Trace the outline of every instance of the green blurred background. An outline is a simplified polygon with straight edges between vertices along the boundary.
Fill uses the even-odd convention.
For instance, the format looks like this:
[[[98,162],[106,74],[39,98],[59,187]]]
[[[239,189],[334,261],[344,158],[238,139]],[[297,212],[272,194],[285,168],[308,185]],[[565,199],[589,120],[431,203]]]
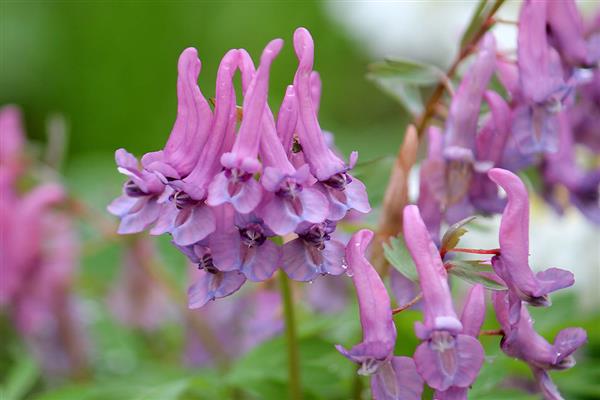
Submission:
[[[273,38],[282,37],[287,44],[272,69],[270,103],[277,106],[295,71],[295,58],[291,41],[294,28],[306,26],[316,38],[316,69],[321,72],[324,85],[321,111],[322,125],[337,134],[337,140],[344,152],[356,148],[368,138],[369,146],[361,146],[361,157],[365,159],[394,151],[402,133],[402,118],[397,105],[364,79],[368,59],[325,14],[325,8],[318,2],[149,2],[92,1],[70,2],[2,1],[0,47],[2,51],[2,72],[0,76],[0,103],[15,103],[23,107],[29,136],[43,141],[45,119],[50,112],[64,113],[70,127],[69,155],[71,159],[92,153],[110,154],[120,146],[136,154],[161,148],[170,132],[176,113],[176,69],[178,54],[188,46],[197,47],[202,64],[199,84],[206,97],[214,95],[214,80],[219,60],[230,47],[246,48],[256,61],[264,45]]]
[[[174,121],[176,110],[177,57],[185,47],[197,47],[203,65],[199,83],[205,97],[213,97],[216,69],[222,55],[230,48],[246,48],[256,61],[265,43],[280,36],[287,44],[272,68],[270,102],[275,111],[296,66],[291,40],[294,29],[303,25],[311,31],[316,41],[316,69],[321,73],[323,88],[320,116],[322,126],[336,134],[336,143],[345,153],[357,149],[363,161],[395,154],[408,118],[398,105],[364,78],[371,57],[330,16],[321,2],[200,2],[68,1],[0,1],[0,104],[13,103],[22,107],[29,139],[46,142],[47,118],[54,113],[63,114],[68,124],[69,142],[65,168],[66,183],[72,193],[90,202],[105,219],[110,220],[103,210],[110,199],[118,194],[122,178],[114,169],[113,151],[122,146],[137,155],[163,147]],[[189,391],[201,393],[196,398],[218,398],[221,380],[213,371],[180,371],[181,326],[172,324],[159,333],[160,340],[119,327],[102,308],[103,299],[118,271],[123,243],[84,255],[77,291],[86,299],[84,308],[96,316],[88,323],[95,348],[94,362],[96,386],[71,386],[46,395],[43,399],[57,399],[186,398]],[[299,313],[308,398],[343,398],[353,383],[353,367],[334,351],[333,343],[353,344],[359,337],[357,309],[353,306],[335,318]],[[600,389],[591,383],[600,380],[600,338],[598,312],[574,311],[579,303],[573,289],[562,297],[557,296],[552,313],[535,310],[538,327],[549,339],[561,328],[574,324],[587,327],[593,339],[580,367],[554,376],[569,398],[600,399]],[[278,398],[285,388],[281,337],[250,352],[225,380],[235,388],[248,390],[257,398]],[[509,398],[532,398],[498,390],[500,381],[509,369],[527,380],[527,368],[498,354],[496,338],[485,338],[490,364],[476,388],[480,399]],[[412,334],[412,323],[419,315],[410,312],[396,318],[399,330],[407,339],[398,341],[398,354],[409,354],[417,343]],[[184,289],[183,260],[164,239],[160,242],[165,263]],[[387,164],[366,179],[372,200],[380,199],[389,171]],[[82,226],[84,237],[92,242],[100,239],[90,226]],[[5,366],[12,376],[28,366],[18,364]]]

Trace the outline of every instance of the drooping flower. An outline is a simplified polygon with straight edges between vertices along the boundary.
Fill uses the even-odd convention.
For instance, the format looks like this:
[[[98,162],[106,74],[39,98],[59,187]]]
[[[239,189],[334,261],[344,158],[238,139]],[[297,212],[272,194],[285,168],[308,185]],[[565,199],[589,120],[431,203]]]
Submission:
[[[311,80],[314,57],[314,44],[309,32],[303,28],[298,28],[294,34],[294,47],[299,63],[294,82],[294,87],[297,97],[299,115],[297,125],[298,133],[303,155],[310,167],[310,171],[323,186],[324,191],[330,202],[329,220],[338,220],[343,218],[348,210],[354,209],[362,213],[370,212],[370,207],[364,184],[347,173],[354,167],[357,160],[357,152],[352,152],[348,165],[343,161],[328,147],[317,118],[315,106],[313,102],[313,95]]]
[[[236,214],[234,223],[227,224],[228,228],[221,232],[216,232],[210,239],[210,245],[214,262],[224,271],[230,271],[237,270],[241,272],[251,281],[263,281],[271,277],[279,266],[280,254],[279,248],[268,238],[274,235],[259,217],[252,214]]]
[[[262,53],[260,65],[250,84],[244,99],[244,115],[231,152],[224,153],[221,157],[221,163],[224,168],[222,172],[216,175],[209,188],[208,205],[215,206],[225,203],[231,203],[236,210],[241,213],[248,213],[253,211],[260,203],[262,192],[260,184],[254,179],[254,175],[260,171],[261,165],[257,158],[262,133],[261,128],[263,114],[267,100],[270,65],[281,49],[283,42],[280,38],[270,42]]]
[[[560,331],[556,336],[553,344],[551,344],[534,330],[533,321],[524,305],[520,310],[520,317],[516,325],[510,319],[510,294],[505,291],[495,291],[493,295],[494,307],[497,318],[504,332],[504,336],[501,342],[501,348],[509,356],[523,360],[529,365],[540,388],[546,399],[551,400],[563,399],[546,371],[551,370],[563,370],[573,367],[575,363],[573,353],[587,341],[587,335],[584,329],[578,328],[567,328]]]
[[[212,115],[209,105],[199,89],[197,82],[201,67],[196,48],[186,48],[179,57],[177,88],[178,104],[177,117],[169,138],[163,150],[146,154],[141,160],[145,170],[155,171],[166,178],[175,179],[180,179],[188,175],[193,168],[209,136],[209,129],[211,125]]]
[[[344,260],[344,245],[330,236],[335,231],[336,223],[325,219],[324,223],[316,224],[311,224],[305,223],[300,225],[296,231],[298,237],[284,244],[282,250],[282,267],[289,277],[295,280],[302,281],[311,281],[320,275],[340,275],[345,271]]]
[[[137,159],[131,154],[124,149],[119,149],[114,153],[119,172],[127,176],[130,179],[123,185],[123,194],[112,202],[107,208],[110,213],[120,218],[121,220],[118,231],[119,234],[129,234],[141,232],[157,221],[160,215],[162,207],[165,197],[168,197],[169,191],[156,175],[139,167]]]
[[[417,336],[424,341],[417,347],[414,356],[417,370],[429,386],[441,392],[452,387],[466,388],[473,383],[483,363],[484,357],[483,348],[477,339],[462,332],[464,327],[454,311],[450,290],[447,281],[448,277],[438,250],[433,242],[416,206],[410,205],[404,208],[404,235],[408,249],[416,265],[424,300],[424,323],[417,322],[415,329]]]
[[[574,283],[573,273],[557,268],[552,268],[534,274],[528,264],[529,248],[529,199],[526,187],[520,179],[513,173],[504,169],[494,168],[488,172],[488,176],[506,192],[508,201],[503,212],[499,233],[500,253],[492,258],[492,263],[494,270],[505,283],[509,289],[510,313],[510,320],[512,324],[517,322],[520,314],[521,300],[525,301],[534,306],[546,306],[550,305],[548,294],[557,290],[570,286]]]
[[[373,396],[379,400],[420,399],[423,388],[423,383],[415,368],[413,360],[408,357],[397,357],[393,355],[396,338],[396,329],[393,321],[390,300],[383,282],[373,267],[365,257],[365,252],[374,235],[370,230],[360,230],[352,236],[346,248],[346,257],[358,298],[361,325],[363,330],[363,341],[349,350],[339,345],[335,346],[337,350],[350,360],[360,365],[359,374],[371,375],[371,385]]]

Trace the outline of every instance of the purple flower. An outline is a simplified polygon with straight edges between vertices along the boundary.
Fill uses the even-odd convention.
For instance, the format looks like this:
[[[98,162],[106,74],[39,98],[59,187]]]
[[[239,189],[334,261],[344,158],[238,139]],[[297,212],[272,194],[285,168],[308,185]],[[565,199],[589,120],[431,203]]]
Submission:
[[[216,223],[213,211],[205,202],[208,195],[208,189],[209,185],[220,168],[219,157],[228,147],[228,139],[233,140],[236,122],[235,94],[232,80],[240,61],[238,50],[230,50],[223,58],[219,66],[217,77],[215,109],[210,131],[210,137],[203,148],[195,166],[188,176],[180,180],[172,180],[169,185],[174,191],[170,199],[170,204],[164,208],[161,216],[151,233],[160,234],[167,232],[172,234],[174,242],[183,246],[190,245],[203,239],[215,230]]]
[[[525,301],[535,306],[546,306],[550,305],[548,294],[554,291],[570,286],[574,283],[573,273],[557,268],[551,268],[534,275],[528,263],[529,249],[528,239],[529,217],[529,200],[527,190],[522,181],[514,174],[506,170],[495,168],[488,172],[488,176],[496,183],[503,188],[507,195],[508,201],[503,213],[499,232],[500,254],[492,258],[492,264],[495,272],[506,284],[509,289],[510,311],[510,320],[512,324],[517,322],[520,314],[521,300]]]
[[[300,281],[311,281],[320,275],[330,274],[333,275],[339,275],[345,271],[344,260],[344,248],[343,244],[331,238],[331,234],[335,231],[336,223],[328,220],[318,224],[310,224],[302,223],[296,231],[299,237],[284,244],[282,250],[282,261],[283,269],[290,278]]]
[[[198,87],[197,82],[201,67],[197,54],[197,50],[193,48],[187,48],[181,54],[178,63],[178,73],[177,88],[178,104],[177,117],[169,138],[163,150],[146,154],[142,159],[142,164],[147,171],[155,171],[166,178],[180,179],[186,176],[193,168],[209,136],[209,129],[211,124],[212,114],[210,107]]]
[[[209,259],[210,255],[209,250],[205,249],[205,253],[202,259],[203,263],[203,267],[196,272],[195,282],[188,288],[189,308],[193,309],[200,308],[210,301],[228,296],[239,290],[246,280],[245,276],[240,271],[229,271],[223,272],[214,267]]]
[[[487,91],[484,96],[491,110],[491,116],[479,133],[476,140],[476,157],[479,163],[487,163],[491,166],[500,166],[509,136],[510,132],[511,112],[507,103],[495,92],[491,91]],[[501,213],[505,204],[505,200],[499,197],[497,186],[489,178],[486,173],[477,171],[473,176],[469,192],[469,196],[470,200],[477,209],[485,213]]]
[[[439,242],[440,228],[443,217],[442,212],[442,208],[445,203],[445,162],[443,156],[443,137],[441,131],[436,127],[431,126],[428,130],[427,134],[428,142],[428,151],[427,158],[422,162],[419,174],[419,191],[418,206],[421,211],[423,219],[430,233],[430,237],[436,242]]]
[[[489,33],[484,37],[476,59],[474,63],[465,74],[458,89],[452,99],[444,135],[444,156],[450,162],[464,162],[472,164],[476,161],[474,154],[478,120],[482,101],[487,87],[491,79],[495,67],[496,51],[494,36]]]
[[[259,212],[267,225],[278,235],[285,235],[293,232],[301,222],[318,223],[323,222],[329,213],[329,204],[326,196],[312,186],[316,181],[309,171],[309,167],[305,164],[296,168],[288,158],[288,153],[280,140],[292,140],[280,137],[271,111],[266,104],[262,117],[260,148],[260,155],[264,170],[261,180],[262,185],[268,192]],[[295,101],[292,86],[287,91],[282,108],[283,112],[281,126],[284,131],[282,135],[291,137],[295,128],[291,123],[295,121],[296,109],[286,111],[286,107],[295,107]],[[242,72],[243,78],[242,87],[247,86],[254,74],[254,70],[251,58],[246,52],[242,52]]]
[[[476,338],[478,337],[485,318],[485,288],[481,285],[475,285],[469,290],[461,316],[461,322],[463,326],[462,333]],[[468,387],[459,387],[453,386],[443,391],[436,391],[433,399],[448,400],[467,400]]]
[[[570,198],[573,204],[580,209],[582,213],[595,223],[600,224],[600,207],[598,195],[600,180],[600,168],[586,171],[579,167],[576,162],[573,132],[567,114],[564,112],[559,115],[559,150],[555,153],[546,154],[542,168],[546,197],[561,213],[564,209],[554,197],[553,192],[559,185],[565,187],[569,192]]]
[[[263,281],[271,277],[279,265],[280,255],[279,248],[267,238],[275,235],[266,227],[261,219],[252,214],[244,215],[237,214],[235,224],[230,225],[224,232],[215,232],[210,239],[210,245],[214,262],[220,270],[227,271],[239,270],[251,281]]]
[[[165,197],[168,196],[168,191],[156,175],[138,167],[138,160],[124,149],[118,149],[115,153],[115,157],[119,172],[127,176],[130,179],[123,185],[123,195],[114,200],[107,208],[110,213],[119,217],[121,221],[119,226],[118,233],[123,234],[129,234],[141,232],[146,229],[158,219],[162,209]]]
[[[561,1],[547,1],[547,17],[549,40],[552,45],[557,49],[563,60],[574,66],[586,66],[592,62],[588,54],[588,46],[585,40],[583,20],[577,8],[575,1],[571,0],[565,0]]]
[[[551,344],[534,330],[532,320],[526,307],[521,307],[518,323],[514,324],[510,319],[510,294],[505,291],[495,291],[493,295],[494,307],[498,321],[504,332],[504,337],[501,342],[501,348],[508,356],[525,361],[531,368],[542,392],[547,399],[562,399],[546,371],[551,370],[561,370],[570,368],[575,365],[573,353],[587,341],[587,335],[584,329],[578,328],[567,328],[560,331],[556,336],[553,344]]]
[[[360,230],[352,236],[345,251],[358,299],[363,338],[362,342],[348,350],[337,344],[336,349],[349,359],[360,365],[359,374],[372,375],[371,382],[373,396],[379,400],[408,399],[420,399],[423,388],[423,383],[416,371],[415,365],[412,359],[407,357],[394,357],[393,352],[396,339],[396,329],[393,321],[390,300],[383,282],[373,267],[365,257],[365,252],[374,235],[370,230]]]
[[[288,85],[286,92],[278,113],[276,127],[278,135],[285,151],[288,156],[291,155],[293,146],[294,134],[295,133],[298,119],[297,100],[295,91],[293,85]]]
[[[261,64],[251,82],[244,99],[244,116],[242,121],[231,152],[224,153],[221,157],[221,163],[224,168],[222,172],[216,175],[209,188],[208,205],[215,206],[225,203],[231,203],[236,210],[241,213],[248,213],[253,211],[258,205],[261,199],[262,193],[260,185],[254,178],[254,174],[259,172],[261,165],[257,158],[261,137],[261,126],[267,98],[269,74],[271,64],[283,45],[282,39],[277,39],[270,42],[266,47],[261,57]]]
[[[313,102],[313,92],[311,80],[314,57],[314,44],[309,32],[303,28],[298,28],[294,34],[294,46],[299,63],[294,82],[294,86],[297,97],[299,115],[297,125],[298,132],[303,155],[310,167],[310,171],[323,185],[323,189],[331,204],[330,209],[329,219],[336,220],[342,219],[349,209],[354,209],[362,213],[370,212],[370,207],[365,187],[363,183],[349,175],[348,171],[352,169],[357,159],[357,152],[352,152],[348,166],[328,147],[318,121],[315,106]]]
[[[515,139],[521,151],[525,154],[548,151],[555,151],[557,147],[557,134],[555,116],[562,106],[562,102],[568,91],[563,78],[563,74],[558,53],[548,45],[546,29],[547,15],[547,1],[539,1],[527,0],[523,2],[519,19],[518,42],[518,58],[519,78],[522,98],[519,105],[514,111],[513,127],[512,131]]]
[[[462,333],[463,327],[454,310],[450,291],[447,280],[447,274],[438,250],[433,242],[416,206],[410,205],[404,208],[404,235],[408,249],[416,265],[423,294],[424,304],[424,323],[418,322],[415,327],[416,335],[423,340],[416,350],[414,356],[417,369],[428,385],[437,390],[443,391],[453,386],[465,389],[474,381],[484,360],[483,348],[476,338]]]

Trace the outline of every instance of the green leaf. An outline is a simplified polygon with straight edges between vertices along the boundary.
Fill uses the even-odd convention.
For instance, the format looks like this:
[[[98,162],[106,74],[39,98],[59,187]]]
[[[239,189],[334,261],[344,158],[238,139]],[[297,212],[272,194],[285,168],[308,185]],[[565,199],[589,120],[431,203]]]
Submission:
[[[468,261],[464,260],[453,260],[448,262],[451,266],[448,272],[453,275],[472,284],[481,284],[485,287],[491,290],[507,290],[506,286],[503,285],[481,273],[489,273],[494,271],[490,265],[481,260]]]
[[[419,86],[428,86],[436,84],[441,80],[445,78],[445,73],[436,66],[408,59],[388,58],[383,61],[374,63],[369,66],[370,73],[380,76],[393,76],[398,78],[407,83]]]
[[[461,238],[468,230],[464,226],[472,221],[477,217],[471,216],[460,221],[450,226],[442,238],[441,247],[444,251],[448,251],[455,248],[458,244]]]
[[[35,383],[39,374],[39,369],[34,359],[23,353],[16,360],[16,364],[7,375],[6,379],[1,388],[2,399],[7,400],[15,400],[25,398],[25,395],[28,393]]]
[[[435,66],[406,59],[387,59],[383,61],[374,63],[369,66],[369,72],[366,77],[372,81],[383,91],[398,101],[406,109],[413,115],[420,115],[423,111],[423,101],[420,90],[421,88],[434,85],[440,81],[446,79],[444,72]]]
[[[413,282],[418,282],[418,276],[414,262],[407,248],[402,235],[397,236],[399,237],[391,238],[389,244],[385,243],[383,244],[384,250],[384,254],[388,262],[402,274]]]

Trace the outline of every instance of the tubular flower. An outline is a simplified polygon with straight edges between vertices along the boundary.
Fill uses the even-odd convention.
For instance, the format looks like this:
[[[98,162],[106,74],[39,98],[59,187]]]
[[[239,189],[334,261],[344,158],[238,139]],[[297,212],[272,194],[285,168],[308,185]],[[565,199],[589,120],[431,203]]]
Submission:
[[[239,63],[239,50],[230,50],[223,58],[219,66],[217,76],[215,109],[210,131],[211,135],[202,150],[195,166],[188,176],[181,180],[176,180],[169,183],[173,190],[169,204],[155,227],[151,233],[156,234],[167,232],[171,233],[176,244],[184,246],[193,244],[201,240],[214,231],[215,227],[215,219],[212,209],[204,203],[208,195],[209,184],[219,170],[219,157],[227,143],[227,137],[233,137],[236,122],[235,95],[232,80]]]
[[[20,173],[23,168],[23,155],[25,136],[22,124],[21,112],[17,106],[5,106],[0,109],[0,167],[8,171],[15,177]]]
[[[292,86],[287,89],[282,108],[283,112],[281,126],[283,136],[278,135],[277,126],[267,104],[262,116],[260,154],[265,169],[261,179],[262,186],[268,193],[259,213],[276,235],[285,235],[293,232],[301,222],[320,223],[324,221],[328,214],[329,203],[326,196],[312,186],[317,180],[310,174],[308,165],[304,164],[297,169],[288,158],[284,145],[296,127],[291,124],[297,120],[296,113],[295,104]],[[254,75],[252,61],[248,54],[243,51],[243,77]],[[242,84],[247,83],[250,79],[244,78]]]
[[[548,151],[556,151],[557,147],[556,113],[561,109],[563,101],[568,92],[568,88],[564,81],[558,53],[549,46],[546,30],[547,12],[548,1],[541,1],[525,0],[522,7],[519,20],[518,43],[518,58],[519,80],[522,91],[522,102],[514,111],[514,115],[512,133],[521,151],[526,154]]]
[[[298,28],[294,34],[294,47],[299,63],[294,82],[294,86],[297,96],[299,115],[297,125],[298,133],[303,155],[309,166],[312,173],[320,183],[330,202],[329,220],[340,220],[348,210],[354,209],[362,213],[370,212],[370,207],[365,187],[363,183],[349,175],[348,171],[352,169],[357,159],[357,152],[352,152],[348,165],[337,156],[328,146],[318,121],[313,96],[311,80],[314,57],[314,44],[309,32],[303,28]]]
[[[367,248],[373,237],[373,232],[366,230],[360,230],[351,237],[345,252],[358,298],[361,324],[363,331],[363,339],[361,343],[348,350],[340,345],[336,346],[337,350],[349,359],[361,366],[358,373],[364,375],[372,375],[371,380],[372,392],[375,398],[384,400],[407,399],[420,399],[423,388],[423,381],[417,373],[413,359],[406,357],[397,357],[393,355],[396,338],[396,330],[392,317],[390,300],[383,282],[371,264],[366,260],[365,253]]]
[[[481,285],[475,285],[469,290],[461,316],[461,322],[463,326],[462,333],[477,339],[485,318],[485,288]],[[434,400],[467,400],[468,388],[464,387],[457,387],[453,386],[444,391],[437,391],[434,395]]]
[[[276,39],[269,43],[263,52],[260,65],[247,91],[244,101],[244,117],[237,135],[231,152],[224,153],[221,157],[221,163],[225,170],[216,175],[209,188],[208,205],[215,206],[225,203],[231,203],[236,210],[241,213],[250,213],[259,205],[262,193],[259,183],[254,179],[254,175],[260,171],[261,164],[257,159],[261,137],[261,123],[266,104],[268,89],[269,70],[272,62],[279,52],[283,44],[282,40]]]
[[[476,142],[476,146],[477,160],[481,163],[487,163],[491,166],[500,166],[509,136],[510,130],[510,109],[508,104],[496,92],[490,91],[486,91],[484,97],[490,108],[491,112],[491,116],[484,125],[477,137]],[[503,209],[505,204],[505,200],[499,197],[497,187],[489,178],[485,173],[477,171],[473,176],[471,186],[469,190],[469,197],[474,206],[479,210],[485,213],[500,213]]]
[[[584,329],[578,328],[567,328],[560,331],[556,336],[553,344],[551,344],[534,330],[532,320],[526,307],[520,307],[520,317],[517,324],[513,324],[510,320],[510,294],[505,291],[495,291],[493,295],[494,307],[497,318],[504,332],[504,336],[501,342],[501,348],[508,356],[524,360],[530,367],[545,398],[550,400],[562,399],[559,392],[552,382],[547,372],[549,370],[562,370],[570,368],[575,365],[573,353],[587,341],[587,335]]]
[[[427,132],[428,142],[428,152],[427,157],[422,163],[419,173],[419,196],[417,204],[422,213],[422,217],[426,224],[430,233],[430,237],[437,243],[439,240],[441,223],[443,218],[442,210],[445,205],[445,165],[443,155],[443,137],[441,131],[436,127],[430,127]]]
[[[550,305],[548,294],[554,291],[570,286],[574,283],[573,273],[565,270],[553,268],[534,274],[528,264],[529,247],[528,243],[529,213],[529,200],[527,190],[524,184],[516,175],[506,170],[495,168],[488,172],[488,176],[506,192],[508,200],[502,216],[499,235],[500,253],[492,258],[492,263],[494,270],[504,281],[509,289],[510,313],[510,320],[512,324],[517,322],[520,314],[521,300],[525,301],[535,306],[546,306]]]
[[[212,114],[208,103],[202,94],[197,84],[201,67],[196,48],[187,48],[181,54],[178,63],[177,95],[178,101],[177,117],[169,138],[163,150],[146,154],[142,159],[142,163],[145,169],[156,172],[166,178],[175,179],[180,179],[188,175],[193,168],[199,155],[209,136],[209,129],[211,124]]]
[[[471,336],[463,333],[463,325],[455,313],[447,280],[447,274],[439,253],[429,234],[416,206],[410,205],[404,208],[404,235],[408,249],[416,265],[423,294],[424,304],[424,323],[418,322],[415,327],[416,335],[424,341],[417,347],[414,356],[417,370],[429,386],[439,391],[445,391],[451,387],[466,388],[474,381],[483,363],[484,357],[483,349],[478,340]]]

